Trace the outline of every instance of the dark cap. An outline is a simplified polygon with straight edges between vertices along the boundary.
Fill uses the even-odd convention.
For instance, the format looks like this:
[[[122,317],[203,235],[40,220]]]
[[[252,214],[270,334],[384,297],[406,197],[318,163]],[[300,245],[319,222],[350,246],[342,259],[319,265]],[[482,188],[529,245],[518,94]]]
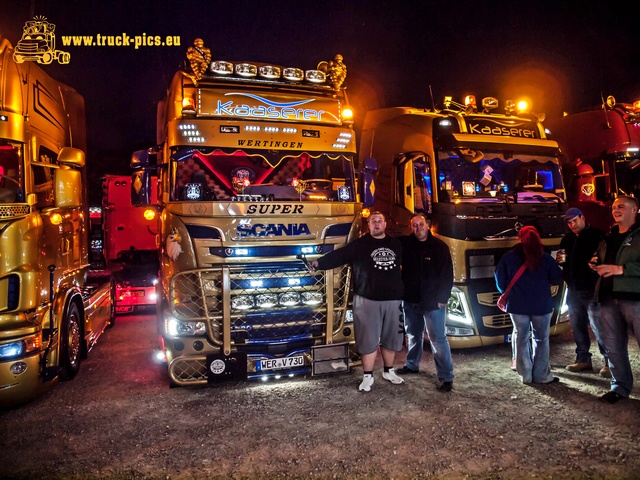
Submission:
[[[564,221],[567,221],[572,219],[578,216],[583,216],[583,214],[580,209],[574,207],[567,210],[567,211],[563,217]]]

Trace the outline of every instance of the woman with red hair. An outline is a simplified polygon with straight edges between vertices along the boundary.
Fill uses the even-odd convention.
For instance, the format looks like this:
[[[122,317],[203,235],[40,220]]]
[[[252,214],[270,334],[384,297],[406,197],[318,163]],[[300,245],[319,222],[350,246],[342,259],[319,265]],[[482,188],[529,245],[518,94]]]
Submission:
[[[549,334],[553,303],[551,295],[551,285],[558,285],[562,283],[562,271],[553,258],[545,252],[538,232],[534,226],[524,226],[518,233],[519,243],[500,259],[495,274],[496,283],[500,292],[504,292],[518,271],[524,264],[524,270],[512,286],[508,295],[506,310],[510,315],[514,328],[516,369],[523,383],[548,383],[557,382],[558,378],[552,375],[549,362]]]

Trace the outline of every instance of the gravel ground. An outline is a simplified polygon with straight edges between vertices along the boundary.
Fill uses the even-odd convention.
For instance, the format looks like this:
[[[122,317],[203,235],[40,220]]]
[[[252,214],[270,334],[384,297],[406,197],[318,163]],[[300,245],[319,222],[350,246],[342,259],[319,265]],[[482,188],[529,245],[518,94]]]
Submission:
[[[0,412],[0,478],[95,479],[227,479],[390,478],[399,479],[435,477],[449,479],[587,478],[591,479],[640,478],[640,402],[637,395],[611,406],[596,399],[608,389],[608,381],[593,373],[577,374],[564,371],[564,365],[573,361],[573,343],[570,333],[552,339],[552,368],[562,383],[534,387],[522,385],[510,368],[510,346],[504,345],[480,349],[454,351],[456,378],[452,393],[437,392],[432,355],[425,352],[420,374],[407,376],[405,384],[397,386],[383,380],[378,367],[371,393],[357,392],[362,368],[338,376],[270,382],[231,383],[216,387],[169,389],[164,369],[151,361],[155,342],[153,316],[122,316],[91,353],[74,381],[58,385],[52,392],[23,407]],[[630,343],[634,372],[640,372],[639,346]]]

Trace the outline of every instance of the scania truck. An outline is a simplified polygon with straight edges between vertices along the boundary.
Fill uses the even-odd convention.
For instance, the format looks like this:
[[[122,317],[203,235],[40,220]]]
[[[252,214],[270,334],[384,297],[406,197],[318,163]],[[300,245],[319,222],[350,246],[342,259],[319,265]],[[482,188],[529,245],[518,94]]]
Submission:
[[[13,48],[6,39],[0,39],[0,407],[8,407],[31,400],[58,381],[73,378],[79,370],[81,360],[96,342],[114,316],[111,285],[99,275],[89,275],[88,247],[89,211],[85,185],[85,131],[84,100],[75,90],[54,80],[33,62],[18,64],[13,60]]]
[[[569,204],[582,210],[589,223],[602,229],[607,232],[612,224],[610,209],[612,201],[619,195],[632,195],[640,199],[640,100],[633,103],[618,103],[613,96],[609,96],[599,106],[564,116],[546,123],[553,137],[560,145],[563,155],[563,173],[569,199]]]
[[[366,161],[366,169],[356,173],[356,141],[352,125],[353,117],[343,85],[347,69],[340,54],[309,69],[254,62],[215,60],[199,38],[188,53],[191,69],[176,72],[167,95],[158,107],[158,148],[134,154],[132,162],[137,203],[148,203],[148,172],[157,169],[161,264],[157,308],[160,343],[172,386],[213,383],[230,378],[265,379],[346,371],[358,360],[353,350],[352,318],[348,303],[352,272],[348,266],[327,272],[310,272],[305,263],[359,236],[363,203],[372,203],[374,162]]]
[[[455,348],[484,346],[509,341],[512,330],[510,317],[495,306],[499,296],[493,275],[500,257],[515,244],[518,230],[524,225],[534,225],[539,231],[546,249],[551,252],[557,249],[565,228],[562,218],[567,206],[560,168],[558,144],[548,138],[539,116],[519,111],[516,103],[509,100],[503,113],[497,113],[498,100],[487,96],[478,107],[474,96],[468,96],[462,104],[446,96],[443,108],[394,107],[367,112],[361,136],[360,157],[377,159],[379,171],[376,181],[376,201],[374,208],[388,214],[398,234],[407,232],[410,216],[416,212],[423,212],[432,218],[432,233],[449,245],[454,265],[454,285],[447,309],[446,330],[451,346]],[[568,317],[564,301],[565,287],[552,288],[554,303],[551,334],[568,329]]]

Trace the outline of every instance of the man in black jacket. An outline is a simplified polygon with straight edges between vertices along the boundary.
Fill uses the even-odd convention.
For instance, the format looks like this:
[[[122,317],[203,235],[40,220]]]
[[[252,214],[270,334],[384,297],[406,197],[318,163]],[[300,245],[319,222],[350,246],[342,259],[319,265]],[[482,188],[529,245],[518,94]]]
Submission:
[[[599,372],[601,376],[610,378],[610,373],[607,357],[601,341],[598,326],[591,322],[588,313],[588,306],[593,303],[594,291],[598,276],[588,265],[604,236],[602,231],[589,225],[581,211],[577,208],[569,208],[566,213],[564,219],[570,231],[561,239],[560,248],[566,251],[566,259],[563,264],[561,256],[557,254],[557,259],[563,270],[563,275],[568,288],[567,299],[570,321],[576,346],[576,361],[566,366],[567,370],[572,372],[593,371],[590,349],[591,342],[589,332],[590,323],[598,344],[599,350],[604,358],[604,365]]]
[[[446,336],[445,320],[446,308],[453,285],[453,268],[451,255],[448,246],[429,232],[430,222],[423,213],[417,213],[409,220],[413,234],[399,238],[403,246],[402,273],[405,290],[404,298],[405,324],[408,340],[408,352],[404,367],[398,371],[406,374],[419,373],[419,364],[422,357],[425,327],[428,334],[435,363],[437,376],[441,384],[438,389],[444,392],[451,391],[454,378],[453,363],[450,346]]]

